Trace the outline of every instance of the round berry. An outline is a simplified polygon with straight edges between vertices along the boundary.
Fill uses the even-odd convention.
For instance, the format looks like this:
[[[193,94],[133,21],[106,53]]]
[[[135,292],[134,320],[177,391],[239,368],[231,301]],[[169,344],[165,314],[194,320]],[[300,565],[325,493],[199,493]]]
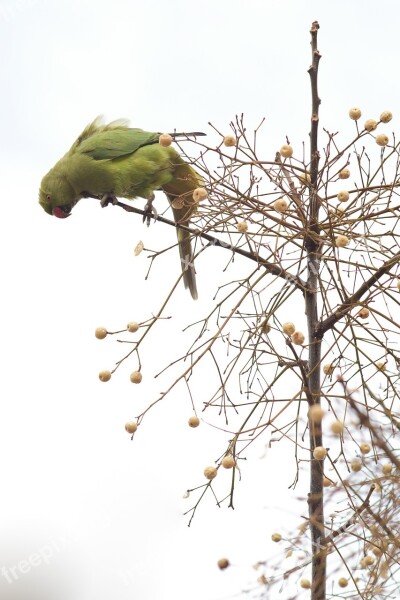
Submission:
[[[322,420],[325,411],[322,408],[319,404],[315,404],[311,406],[310,407],[308,413],[309,418],[314,422],[319,424]]]
[[[342,179],[348,179],[350,177],[350,173],[349,169],[345,168],[339,172],[339,178]]]
[[[242,222],[237,223],[236,227],[239,233],[244,233],[248,231],[248,226],[247,222],[244,221]]]
[[[128,323],[127,328],[128,332],[134,333],[135,332],[139,329],[139,325],[137,322],[133,321],[132,321]]]
[[[125,425],[125,430],[130,434],[132,434],[136,432],[137,428],[138,427],[136,422],[132,421],[133,422],[127,422]]]
[[[234,458],[230,453],[223,458],[221,462],[222,466],[226,469],[230,469],[234,467],[236,463]]]
[[[287,201],[285,199],[281,198],[280,198],[274,202],[273,207],[277,212],[282,213],[287,211],[289,205]]]
[[[376,129],[378,124],[376,120],[372,119],[368,119],[364,124],[364,129],[369,132],[374,130]]]
[[[274,532],[271,536],[272,541],[276,542],[276,543],[281,541],[282,539],[282,537],[280,533]]]
[[[337,197],[340,202],[344,202],[348,201],[350,196],[349,197],[349,192],[345,191],[342,191],[337,194]]]
[[[109,381],[111,378],[111,372],[107,370],[102,370],[101,372],[100,370],[99,377],[100,381],[105,382]]]
[[[349,238],[347,236],[343,235],[338,235],[336,238],[335,242],[337,247],[343,247],[347,246],[349,242]]]
[[[390,475],[392,471],[392,464],[388,463],[387,463],[382,466],[382,471],[384,475]]]
[[[331,430],[333,434],[339,435],[343,432],[344,426],[342,421],[336,420],[331,425]]]
[[[375,363],[376,368],[380,371],[382,371],[382,372],[386,370],[386,362],[382,361],[378,361],[380,362]]]
[[[311,582],[307,579],[304,578],[300,580],[300,586],[304,589],[310,589],[311,587]]]
[[[291,338],[292,342],[296,345],[301,345],[304,343],[305,339],[305,337],[303,333],[299,331],[295,331],[291,336]]]
[[[173,140],[172,136],[169,134],[164,133],[159,136],[159,144],[164,147],[167,147],[171,145]]]
[[[361,115],[362,114],[360,109],[356,107],[354,107],[349,110],[349,115],[352,120],[356,120],[360,119]]]
[[[355,472],[357,472],[361,470],[362,466],[362,464],[360,460],[358,459],[353,459],[350,464],[351,470]]]
[[[348,580],[344,577],[340,577],[338,581],[338,585],[343,588],[348,586]]]
[[[359,317],[363,319],[367,319],[368,318],[370,313],[368,308],[364,307],[359,311],[358,316]]]
[[[380,117],[380,121],[384,123],[387,123],[391,121],[393,116],[391,112],[389,111],[385,111],[381,113]]]
[[[212,480],[213,479],[217,476],[218,472],[216,467],[214,466],[209,466],[204,469],[204,475],[208,480]]]
[[[334,365],[331,363],[325,363],[327,364],[323,365],[323,371],[325,375],[332,375],[334,371]]]
[[[323,460],[326,458],[327,452],[326,448],[325,448],[321,446],[318,446],[314,448],[313,453],[313,457],[318,460]]]
[[[232,135],[227,135],[224,137],[223,144],[227,147],[231,147],[236,146],[237,142],[236,138]]]
[[[295,331],[295,325],[291,322],[285,322],[282,327],[282,331],[287,335],[291,336]]]
[[[140,371],[135,371],[130,374],[130,380],[132,383],[139,384],[142,380],[142,375]]]
[[[363,455],[365,455],[369,453],[371,448],[370,449],[370,445],[367,443],[364,443],[360,444],[360,450]]]
[[[287,158],[291,157],[293,154],[293,150],[292,146],[286,144],[282,146],[280,150],[280,153],[282,157]]]
[[[217,564],[219,568],[219,569],[223,570],[229,567],[230,564],[228,559],[226,558],[222,558],[218,560]]]
[[[95,331],[95,337],[100,340],[105,338],[106,337],[108,332],[107,331],[104,327],[97,327]]]
[[[206,199],[208,195],[207,191],[205,188],[199,187],[194,190],[192,195],[193,199],[195,202],[199,202]]]
[[[378,134],[375,139],[376,143],[380,146],[384,147],[385,146],[389,143],[389,137],[385,134]]]
[[[190,427],[194,428],[198,427],[200,423],[200,419],[195,414],[188,419],[188,423]]]

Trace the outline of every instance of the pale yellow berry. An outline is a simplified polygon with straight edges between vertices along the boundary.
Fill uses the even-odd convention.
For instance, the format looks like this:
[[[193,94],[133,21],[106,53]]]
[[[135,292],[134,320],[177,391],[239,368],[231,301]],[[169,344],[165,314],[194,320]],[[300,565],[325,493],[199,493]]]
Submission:
[[[134,333],[139,329],[139,325],[137,322],[133,321],[132,321],[128,323],[127,328],[128,332],[133,333]]]
[[[137,256],[143,251],[144,247],[144,245],[142,241],[139,241],[134,250],[134,255]]]
[[[348,583],[348,580],[344,577],[340,577],[338,581],[338,585],[343,588],[347,587]]]
[[[375,563],[375,557],[368,554],[368,555],[365,556],[363,560],[364,560],[365,565],[370,566]]]
[[[217,564],[219,568],[219,569],[223,570],[229,567],[230,564],[228,559],[226,558],[222,558],[218,560]]]
[[[282,331],[287,335],[292,335],[295,331],[295,325],[291,322],[285,322],[282,327]]]
[[[248,225],[246,221],[242,221],[242,222],[237,223],[236,227],[237,229],[240,233],[244,233],[248,231]]]
[[[280,542],[282,539],[282,535],[279,533],[276,532],[271,535],[271,540],[274,542]]]
[[[362,466],[362,464],[360,460],[358,459],[353,459],[350,464],[351,470],[355,472],[357,472],[361,470]]]
[[[400,279],[397,279],[396,286],[399,291],[400,289]]]
[[[135,371],[130,374],[130,380],[132,383],[139,384],[142,380],[142,375],[140,371]]]
[[[184,200],[181,196],[177,196],[171,203],[171,206],[175,209],[182,209],[184,205]]]
[[[293,552],[290,548],[286,553],[286,558],[290,558],[293,554]]]
[[[230,469],[234,467],[236,463],[234,458],[230,453],[223,458],[221,462],[222,466],[226,469]]]
[[[316,423],[320,423],[321,422],[325,412],[319,404],[315,404],[309,407],[308,413],[309,419]]]
[[[223,142],[226,147],[231,147],[236,146],[237,142],[236,138],[232,135],[226,135],[224,138]]]
[[[263,585],[267,585],[268,584],[268,580],[266,576],[264,575],[260,575],[257,580],[259,584]]]
[[[343,247],[347,246],[349,242],[349,238],[347,236],[343,235],[338,235],[336,238],[335,242],[337,247]]]
[[[111,377],[111,372],[107,370],[102,370],[101,372],[100,370],[99,377],[100,381],[105,382],[109,381]]]
[[[372,119],[368,119],[364,124],[364,129],[369,132],[375,130],[378,124],[376,120]]]
[[[300,587],[304,589],[309,589],[311,588],[311,584],[310,580],[304,578],[300,580]]]
[[[348,201],[350,196],[348,191],[340,191],[337,195],[337,197],[340,202],[344,202]]]
[[[326,458],[327,452],[326,448],[321,446],[318,446],[314,448],[313,453],[313,457],[318,460],[323,460]]]
[[[381,113],[380,117],[380,121],[384,122],[382,123],[387,123],[391,121],[393,116],[391,112],[389,111],[385,111]]]
[[[188,419],[188,423],[190,427],[194,428],[198,427],[200,423],[200,420],[195,414]]]
[[[107,335],[107,330],[103,327],[97,327],[95,331],[95,337],[100,340],[105,338]]]
[[[292,342],[296,345],[301,345],[304,343],[305,339],[305,337],[303,333],[299,331],[295,331],[291,336],[291,338]]]
[[[331,363],[325,363],[327,364],[323,365],[323,371],[325,375],[332,375],[334,371],[334,365]]]
[[[287,201],[283,198],[280,198],[276,200],[273,205],[274,210],[280,213],[286,212],[288,208],[289,205]]]
[[[311,175],[307,172],[305,172],[298,175],[298,178],[302,184],[307,184],[311,182]]]
[[[345,168],[339,172],[339,178],[342,179],[348,179],[350,177],[350,173],[349,169]]]
[[[364,307],[358,312],[358,317],[363,318],[361,319],[366,319],[368,318],[370,313],[368,308]]]
[[[387,463],[382,466],[382,471],[384,475],[390,475],[392,471],[392,464],[388,463]]]
[[[360,450],[363,455],[365,455],[369,453],[371,449],[369,444],[367,443],[363,443],[361,444],[360,445]]]
[[[164,147],[167,147],[171,145],[173,140],[172,136],[170,134],[164,133],[159,136],[159,144]]]
[[[380,371],[385,371],[386,369],[386,362],[381,361],[377,361],[379,362],[375,363],[376,368]]]
[[[128,422],[125,424],[125,428],[128,433],[132,434],[136,432],[137,428],[138,427],[136,422],[132,421],[133,422]]]
[[[349,110],[349,115],[352,120],[357,120],[361,117],[361,113],[362,114],[360,109],[356,107],[354,107]]]
[[[330,428],[331,428],[332,433],[339,435],[343,432],[344,427],[343,422],[337,420],[332,423]]]
[[[209,466],[204,469],[204,475],[207,479],[211,480],[215,478],[217,476],[218,472],[216,467],[214,466]]]
[[[206,189],[202,187],[197,187],[193,192],[193,196],[192,194],[193,199],[195,202],[199,202],[206,199],[208,195],[207,191]]]
[[[281,147],[280,152],[281,156],[285,157],[283,158],[288,158],[292,156],[293,154],[293,148],[289,145],[286,144]]]
[[[325,487],[329,487],[332,485],[332,481],[329,478],[325,477],[323,479],[323,486]]]
[[[386,146],[389,142],[389,137],[385,134],[378,134],[375,139],[376,143],[381,146],[383,147]]]

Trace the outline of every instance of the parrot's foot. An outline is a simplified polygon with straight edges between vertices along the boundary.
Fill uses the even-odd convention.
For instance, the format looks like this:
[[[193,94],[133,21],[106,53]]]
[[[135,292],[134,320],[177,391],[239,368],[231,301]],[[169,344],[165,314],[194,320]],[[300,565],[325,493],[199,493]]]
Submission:
[[[100,201],[101,207],[103,208],[109,205],[110,203],[114,205],[117,203],[117,198],[114,193],[109,192],[109,193],[104,194]]]
[[[154,192],[148,199],[146,204],[144,208],[143,222],[146,222],[147,226],[149,226],[151,221],[152,216],[156,221],[158,214],[153,204],[155,197]]]

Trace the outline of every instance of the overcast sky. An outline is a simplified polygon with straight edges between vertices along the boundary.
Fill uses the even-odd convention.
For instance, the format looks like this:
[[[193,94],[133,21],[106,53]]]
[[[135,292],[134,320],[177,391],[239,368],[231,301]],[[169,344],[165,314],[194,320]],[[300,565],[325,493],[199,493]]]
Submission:
[[[127,117],[134,126],[153,131],[204,130],[213,144],[209,121],[226,133],[234,116],[243,113],[251,130],[266,116],[263,145],[269,161],[288,136],[296,150],[308,139],[310,108],[308,68],[310,61],[309,30],[312,20],[319,20],[321,125],[333,131],[349,132],[348,108],[360,105],[366,117],[377,117],[385,109],[394,111],[393,130],[397,130],[400,93],[398,70],[399,13],[397,1],[205,0],[201,2],[150,0],[0,0],[1,100],[0,116],[2,181],[1,230],[2,281],[1,338],[2,357],[0,438],[2,462],[0,567],[29,562],[25,574],[18,568],[12,584],[0,572],[0,598],[27,600],[25,590],[41,599],[128,600],[223,600],[257,578],[250,566],[271,551],[268,540],[271,533],[294,517],[289,510],[277,511],[294,473],[284,477],[277,450],[255,454],[238,487],[236,510],[217,509],[211,500],[205,501],[190,529],[182,514],[191,502],[182,498],[185,490],[202,482],[202,469],[219,457],[219,435],[205,424],[195,431],[185,425],[192,408],[183,390],[149,414],[145,429],[131,442],[123,428],[165,385],[152,377],[172,358],[183,326],[208,312],[225,262],[216,254],[209,254],[197,264],[200,300],[194,304],[184,290],[177,291],[173,321],[156,335],[144,354],[143,383],[133,388],[126,370],[108,384],[99,383],[97,373],[121,358],[121,346],[111,340],[97,341],[92,333],[98,325],[121,330],[129,320],[145,320],[158,310],[160,300],[175,280],[177,263],[154,269],[146,283],[147,258],[133,256],[133,249],[141,238],[148,248],[158,247],[160,235],[171,246],[175,232],[158,224],[148,228],[114,208],[101,211],[94,200],[83,201],[66,222],[48,217],[36,202],[41,178],[66,151],[85,125],[100,113],[110,120]],[[221,574],[214,566],[219,557],[228,555],[236,567]]]

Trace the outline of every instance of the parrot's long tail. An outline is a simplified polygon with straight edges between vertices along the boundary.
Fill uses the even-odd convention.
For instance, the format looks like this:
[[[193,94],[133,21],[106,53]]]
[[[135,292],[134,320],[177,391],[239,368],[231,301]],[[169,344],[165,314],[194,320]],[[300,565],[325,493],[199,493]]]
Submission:
[[[179,224],[187,227],[191,217],[196,210],[197,206],[193,198],[193,191],[204,184],[202,177],[187,163],[177,154],[174,158],[174,177],[172,181],[162,187],[167,195],[172,207],[175,222]],[[198,298],[191,240],[192,235],[187,231],[177,228],[177,233],[179,250],[185,288],[189,289],[193,300]]]
[[[179,251],[185,288],[188,288],[193,299],[197,299],[198,297],[194,264],[193,257],[193,253],[191,241],[191,234],[179,228],[177,232]]]

